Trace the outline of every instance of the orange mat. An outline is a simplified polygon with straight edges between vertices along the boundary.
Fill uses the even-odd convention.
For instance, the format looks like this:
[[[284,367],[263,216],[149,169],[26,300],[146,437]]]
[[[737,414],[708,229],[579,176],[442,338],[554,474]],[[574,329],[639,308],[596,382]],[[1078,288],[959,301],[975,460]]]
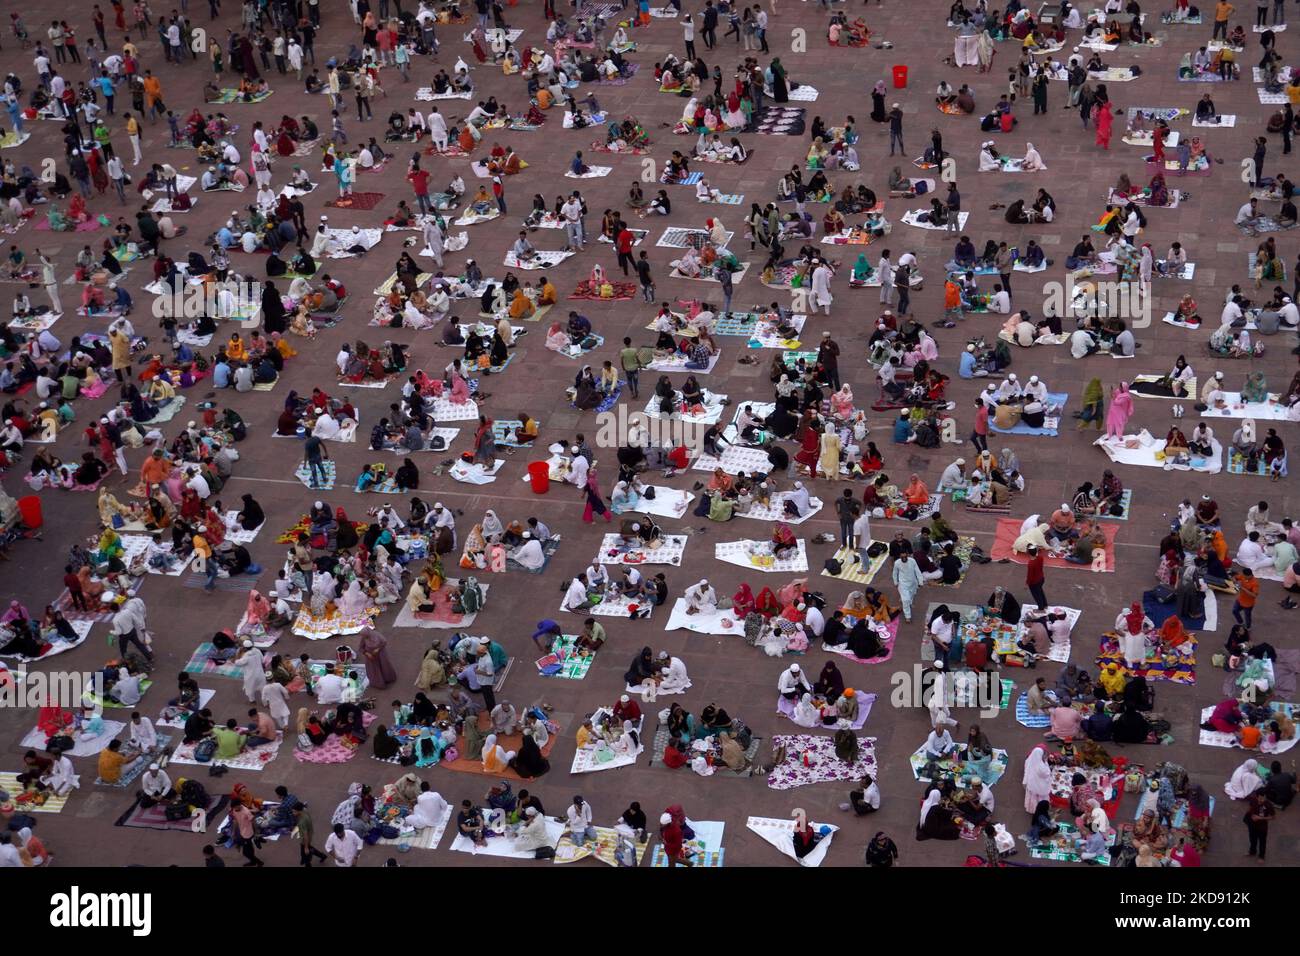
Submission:
[[[1024,519],[1004,518],[998,520],[993,547],[990,553],[992,560],[1008,559],[1019,564],[1028,564],[1028,555],[1012,553],[1013,542],[1020,536],[1020,529]],[[1115,572],[1114,542],[1119,529],[1118,525],[1112,523],[1100,525],[1105,538],[1106,563],[1105,572]],[[1049,556],[1044,556],[1044,565],[1049,567],[1091,571],[1091,564],[1078,564]]]
[[[527,779],[522,777],[512,769],[507,769],[498,773],[488,773],[483,769],[482,760],[479,755],[463,755],[453,762],[441,762],[439,766],[452,771],[476,774],[521,781]],[[522,734],[498,735],[498,743],[506,752],[519,751],[522,741]],[[542,755],[548,758],[560,735],[566,729],[561,727],[559,732],[552,734],[545,747],[541,748]],[[479,714],[479,729],[485,731],[490,730],[490,719],[486,710]]]

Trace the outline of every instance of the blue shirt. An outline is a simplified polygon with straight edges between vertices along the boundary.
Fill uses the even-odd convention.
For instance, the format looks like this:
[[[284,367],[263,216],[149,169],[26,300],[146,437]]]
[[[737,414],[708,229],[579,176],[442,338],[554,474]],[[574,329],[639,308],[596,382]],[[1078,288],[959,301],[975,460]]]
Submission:
[[[229,387],[231,372],[230,367],[226,362],[221,362],[216,364],[213,370],[213,383],[215,388],[224,388]]]
[[[895,420],[893,431],[893,439],[894,443],[906,443],[911,433],[911,428],[909,420],[905,418],[900,418]]]
[[[100,87],[102,94],[106,97],[113,97],[115,93],[115,88],[112,79],[106,76],[102,76],[96,81]]]
[[[959,365],[959,377],[966,379],[973,378],[976,361],[974,354],[968,351],[963,351],[960,358]]]

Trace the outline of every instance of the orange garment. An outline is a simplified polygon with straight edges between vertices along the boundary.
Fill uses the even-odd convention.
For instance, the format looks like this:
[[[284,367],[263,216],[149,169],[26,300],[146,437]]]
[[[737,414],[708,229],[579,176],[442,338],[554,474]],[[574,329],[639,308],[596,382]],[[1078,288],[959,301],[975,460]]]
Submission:
[[[1258,727],[1251,725],[1245,725],[1240,732],[1240,744],[1243,749],[1258,749],[1261,739],[1261,732]]]
[[[458,136],[458,143],[462,150],[468,153],[473,151],[475,144],[474,136],[469,132],[468,126],[462,128],[461,132]]]
[[[161,99],[161,81],[155,76],[149,75],[144,78],[142,84],[147,106],[151,106],[157,101]]]
[[[143,464],[141,468],[141,477],[143,482],[150,485],[160,484],[170,476],[172,469],[171,463],[165,458],[156,458],[151,455]]]
[[[1259,591],[1259,579],[1253,576],[1249,578],[1239,574],[1235,578],[1237,589],[1236,602],[1243,608],[1253,608],[1256,603]]]
[[[958,309],[961,305],[960,289],[955,283],[948,281],[945,285],[945,309]]]
[[[1228,560],[1228,548],[1226,540],[1221,531],[1215,531],[1211,537],[1210,544],[1212,549],[1221,563],[1227,564]]]
[[[1185,629],[1181,620],[1176,614],[1166,619],[1159,631],[1159,637],[1163,645],[1167,647],[1174,647],[1183,643],[1187,637]]]
[[[98,760],[98,773],[99,779],[106,783],[116,783],[120,779],[123,767],[126,763],[126,758],[122,756],[120,752],[106,749],[100,752]]]

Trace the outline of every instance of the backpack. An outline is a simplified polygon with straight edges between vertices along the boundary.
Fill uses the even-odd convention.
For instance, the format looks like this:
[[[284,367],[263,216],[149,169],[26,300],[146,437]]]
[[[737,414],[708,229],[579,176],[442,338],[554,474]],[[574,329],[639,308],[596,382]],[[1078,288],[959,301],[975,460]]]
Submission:
[[[867,556],[874,559],[885,553],[889,548],[884,542],[873,542],[867,549]]]
[[[729,732],[736,741],[743,749],[748,750],[753,741],[753,732],[739,717],[732,720]]]
[[[218,745],[215,738],[210,737],[202,739],[195,748],[194,753],[194,758],[197,763],[209,763],[213,758]]]
[[[824,569],[826,573],[834,577],[838,577],[842,572],[842,564],[837,558],[827,558],[824,565]]]

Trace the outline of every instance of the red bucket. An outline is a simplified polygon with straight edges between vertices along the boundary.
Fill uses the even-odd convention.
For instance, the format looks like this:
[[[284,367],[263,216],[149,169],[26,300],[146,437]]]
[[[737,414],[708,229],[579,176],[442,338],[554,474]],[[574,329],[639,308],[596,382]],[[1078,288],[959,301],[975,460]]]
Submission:
[[[532,491],[536,494],[545,494],[549,489],[549,463],[545,461],[529,463],[527,469]]]

